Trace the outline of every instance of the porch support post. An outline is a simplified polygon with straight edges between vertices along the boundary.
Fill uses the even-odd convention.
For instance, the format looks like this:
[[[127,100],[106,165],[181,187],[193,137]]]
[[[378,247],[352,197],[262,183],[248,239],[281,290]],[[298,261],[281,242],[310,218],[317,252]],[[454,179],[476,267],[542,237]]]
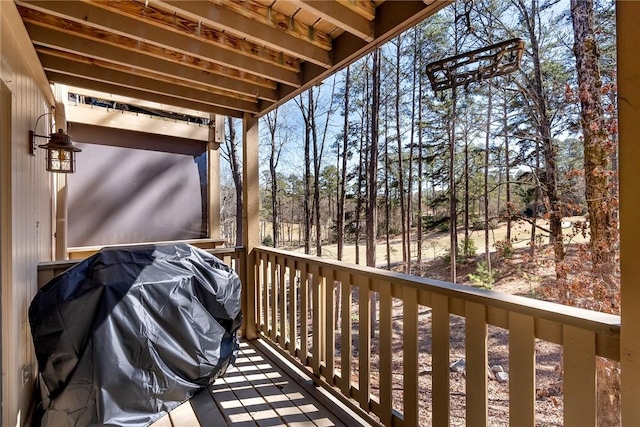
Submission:
[[[616,1],[617,13],[618,96],[619,120],[619,186],[620,208],[620,253],[621,275],[621,383],[622,427],[637,425],[640,418],[640,325],[640,264],[637,259],[640,240],[640,197],[638,191],[640,176],[637,169],[640,162],[640,56],[637,49],[637,41],[640,36],[640,2],[632,1]]]
[[[207,147],[208,169],[208,220],[207,229],[209,238],[220,238],[220,155],[219,148],[224,136],[224,116],[211,114],[210,118],[215,125],[215,128],[210,127]],[[222,118],[222,130],[218,129],[218,118]]]
[[[256,272],[256,257],[255,248],[259,243],[259,175],[258,152],[258,119],[245,112],[243,119],[242,128],[243,140],[242,154],[243,160],[243,242],[246,252],[246,272],[243,302],[243,310],[245,322],[244,327],[244,336],[248,339],[257,338],[255,308]]]
[[[68,254],[67,249],[68,243],[67,239],[68,231],[68,196],[67,175],[63,173],[56,173],[54,176],[54,185],[56,197],[55,200],[55,260],[64,260],[68,259]],[[67,123],[65,110],[65,106],[68,96],[67,86],[56,84],[54,88],[55,102],[55,123],[56,129],[62,129],[67,133]]]

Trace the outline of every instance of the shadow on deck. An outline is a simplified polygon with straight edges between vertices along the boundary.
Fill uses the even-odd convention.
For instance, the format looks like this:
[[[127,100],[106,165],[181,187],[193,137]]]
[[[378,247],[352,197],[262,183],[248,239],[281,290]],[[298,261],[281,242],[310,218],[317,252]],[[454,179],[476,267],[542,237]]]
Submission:
[[[229,368],[224,377],[216,380],[214,384],[196,394],[190,401],[186,402],[154,423],[151,427],[208,427],[231,426],[237,427],[270,426],[365,426],[370,425],[355,414],[342,407],[323,390],[314,384],[309,376],[290,365],[267,347],[261,340],[242,342],[235,366]]]

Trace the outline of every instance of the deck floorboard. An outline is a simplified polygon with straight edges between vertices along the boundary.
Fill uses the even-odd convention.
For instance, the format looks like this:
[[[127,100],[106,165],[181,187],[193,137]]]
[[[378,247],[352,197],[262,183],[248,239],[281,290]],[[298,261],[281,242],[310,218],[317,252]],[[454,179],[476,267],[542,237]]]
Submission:
[[[152,427],[278,427],[282,426],[301,427],[335,427],[358,426],[363,425],[355,420],[346,420],[337,416],[314,397],[252,344],[243,341],[235,366],[229,368],[224,377],[216,380],[209,388],[198,393],[189,401],[181,405],[154,423]]]

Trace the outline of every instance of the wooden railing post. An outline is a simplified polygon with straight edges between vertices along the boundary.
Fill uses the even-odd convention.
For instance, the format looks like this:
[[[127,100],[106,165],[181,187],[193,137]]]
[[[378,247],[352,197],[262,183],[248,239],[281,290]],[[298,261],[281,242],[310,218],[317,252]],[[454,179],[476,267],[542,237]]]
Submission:
[[[640,32],[638,24],[640,20],[640,1],[617,1],[616,6],[616,23],[618,64],[617,73],[619,144],[619,180],[620,214],[621,326],[620,348],[621,360],[621,384],[622,426],[627,427],[637,426],[640,419],[640,352],[640,339],[637,334],[640,329],[640,280],[640,264],[637,260],[637,250],[640,239],[640,197],[638,197],[638,165],[640,161],[640,145],[638,141],[640,129],[640,57],[638,53],[637,42]]]
[[[256,263],[256,255],[255,248],[259,243],[259,195],[258,130],[258,119],[245,112],[242,123],[243,131],[243,148],[242,152],[243,164],[242,172],[243,176],[243,242],[246,252],[247,262],[246,287],[242,297],[247,299],[244,305],[248,310],[244,314],[245,321],[244,336],[249,339],[253,339],[257,337],[256,321],[257,317],[255,306],[256,273],[255,269]]]

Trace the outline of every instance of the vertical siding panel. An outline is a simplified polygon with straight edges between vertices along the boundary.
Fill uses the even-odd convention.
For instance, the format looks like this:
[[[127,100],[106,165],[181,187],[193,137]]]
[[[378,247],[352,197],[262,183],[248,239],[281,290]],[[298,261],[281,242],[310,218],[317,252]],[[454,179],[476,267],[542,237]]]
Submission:
[[[2,79],[6,86],[2,91],[6,103],[2,107],[10,124],[4,130],[0,150],[2,158],[2,219],[3,224],[2,241],[2,345],[3,397],[2,425],[16,425],[20,416],[27,415],[35,370],[35,360],[27,314],[29,305],[38,288],[37,281],[37,262],[51,260],[52,219],[50,183],[51,177],[44,170],[43,152],[36,157],[29,155],[27,136],[37,117],[46,112],[47,105],[52,105],[54,100],[47,81],[14,3],[2,1],[0,5],[0,55],[2,71]],[[23,387],[21,375],[22,366],[28,367],[31,379]]]

